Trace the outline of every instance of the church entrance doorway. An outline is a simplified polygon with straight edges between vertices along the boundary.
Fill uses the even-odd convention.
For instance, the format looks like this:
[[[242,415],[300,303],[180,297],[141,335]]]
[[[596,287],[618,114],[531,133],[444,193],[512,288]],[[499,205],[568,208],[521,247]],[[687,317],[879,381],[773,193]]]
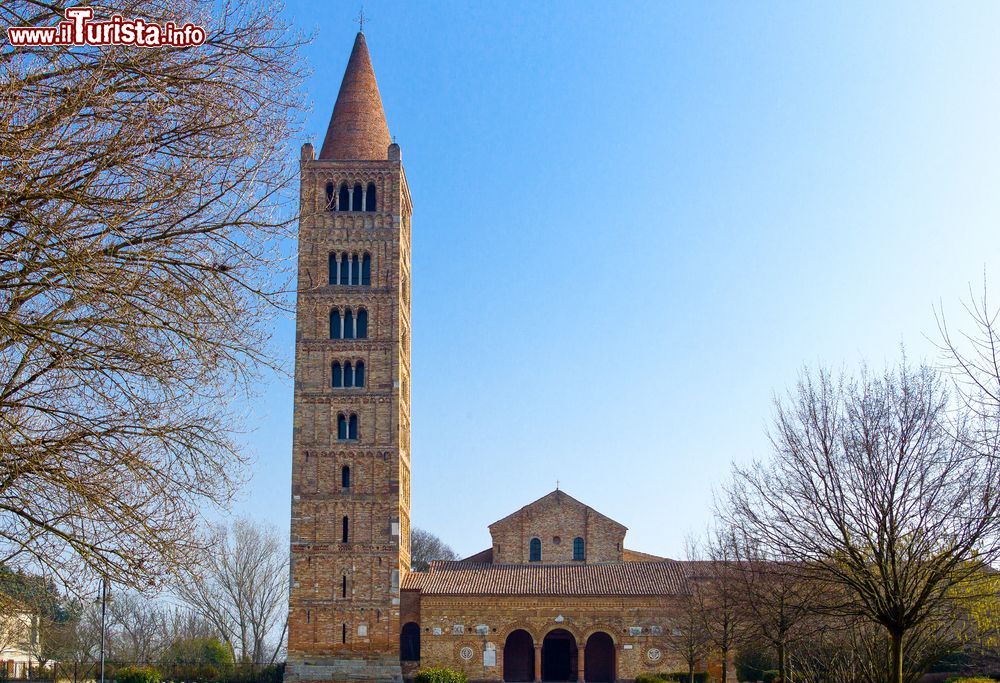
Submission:
[[[534,681],[535,655],[535,649],[531,635],[524,630],[518,629],[509,634],[505,642],[503,653],[503,680],[509,682],[529,682]]]
[[[601,632],[596,632],[587,639],[585,649],[584,670],[587,683],[610,683],[615,681],[615,651],[613,641],[607,633]]]
[[[550,632],[543,641],[542,656],[542,681],[577,681],[577,647],[574,636],[569,632],[563,629],[557,629]]]

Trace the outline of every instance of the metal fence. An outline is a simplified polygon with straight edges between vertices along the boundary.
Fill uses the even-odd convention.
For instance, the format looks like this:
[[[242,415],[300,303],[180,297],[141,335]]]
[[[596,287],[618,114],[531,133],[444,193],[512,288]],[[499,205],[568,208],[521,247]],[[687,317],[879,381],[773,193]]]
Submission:
[[[248,664],[231,664],[221,665],[206,663],[144,662],[109,660],[105,662],[104,680],[108,683],[116,681],[118,672],[127,667],[139,667],[155,669],[162,682],[183,683],[282,683],[284,668],[284,663],[270,665]],[[37,665],[19,670],[16,675],[0,667],[0,682],[29,680],[41,683],[100,683],[100,661],[71,661],[67,662],[52,662],[42,666]]]

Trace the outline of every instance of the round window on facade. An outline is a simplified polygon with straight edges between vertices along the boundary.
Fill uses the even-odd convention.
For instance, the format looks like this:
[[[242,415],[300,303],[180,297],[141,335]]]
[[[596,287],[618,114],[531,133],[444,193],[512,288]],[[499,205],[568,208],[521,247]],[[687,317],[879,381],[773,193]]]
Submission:
[[[560,545],[561,543],[561,538],[558,536],[554,536],[552,540],[553,544],[556,545]]]

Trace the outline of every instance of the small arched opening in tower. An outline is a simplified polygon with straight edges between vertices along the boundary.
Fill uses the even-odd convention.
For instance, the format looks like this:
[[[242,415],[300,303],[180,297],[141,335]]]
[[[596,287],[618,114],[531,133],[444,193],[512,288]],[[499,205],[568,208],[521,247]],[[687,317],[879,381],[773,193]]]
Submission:
[[[341,184],[338,195],[338,199],[337,206],[339,211],[350,211],[350,194],[346,182]]]

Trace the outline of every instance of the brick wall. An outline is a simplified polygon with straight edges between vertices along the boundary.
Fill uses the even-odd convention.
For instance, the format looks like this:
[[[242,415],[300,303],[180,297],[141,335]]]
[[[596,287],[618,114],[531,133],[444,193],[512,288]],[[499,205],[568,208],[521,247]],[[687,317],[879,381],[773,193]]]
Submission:
[[[622,561],[622,550],[626,528],[561,491],[555,491],[490,526],[493,543],[493,562],[499,564],[519,564],[529,562],[529,545],[532,538],[539,538],[541,545],[541,562],[545,564],[573,563],[573,541],[577,536],[585,540],[585,562],[590,563]]]

